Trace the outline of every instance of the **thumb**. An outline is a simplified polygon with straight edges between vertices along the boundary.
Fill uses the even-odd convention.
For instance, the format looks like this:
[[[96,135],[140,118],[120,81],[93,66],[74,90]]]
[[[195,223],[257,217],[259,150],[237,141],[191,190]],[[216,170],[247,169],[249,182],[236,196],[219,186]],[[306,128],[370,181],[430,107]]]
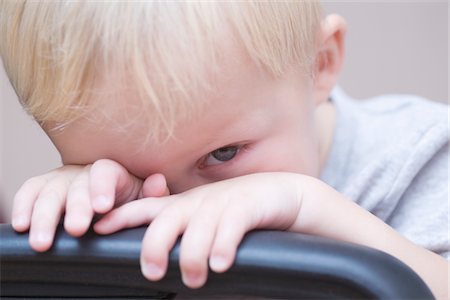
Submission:
[[[140,198],[155,197],[159,197],[171,195],[164,175],[159,173],[155,173],[146,178],[143,184],[140,195]]]
[[[97,213],[105,213],[117,206],[137,198],[142,185],[142,180],[139,179],[131,174],[119,163],[109,159],[102,159],[97,161],[91,166],[89,182],[92,208]]]

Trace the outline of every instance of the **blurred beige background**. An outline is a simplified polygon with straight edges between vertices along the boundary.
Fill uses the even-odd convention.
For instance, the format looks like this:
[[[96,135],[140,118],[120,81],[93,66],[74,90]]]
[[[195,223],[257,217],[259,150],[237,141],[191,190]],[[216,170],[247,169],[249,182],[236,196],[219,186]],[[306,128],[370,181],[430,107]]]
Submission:
[[[449,34],[448,11],[448,1],[425,1],[326,1],[324,5],[327,12],[341,14],[347,19],[349,28],[347,36],[347,55],[340,84],[352,97],[363,98],[388,93],[404,93],[417,94],[430,99],[444,102],[448,102]],[[1,66],[0,69],[0,218],[8,222],[14,193],[27,178],[43,173],[60,165],[58,154],[44,133],[22,110]]]

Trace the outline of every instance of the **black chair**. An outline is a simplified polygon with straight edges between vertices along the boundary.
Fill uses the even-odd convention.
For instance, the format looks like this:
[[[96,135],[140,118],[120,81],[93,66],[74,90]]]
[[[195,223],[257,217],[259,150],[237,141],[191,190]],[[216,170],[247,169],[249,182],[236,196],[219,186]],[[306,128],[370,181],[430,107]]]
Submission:
[[[20,298],[44,299],[49,298],[156,299],[205,299],[264,298],[291,299],[310,298],[407,299],[433,299],[432,294],[423,281],[407,266],[391,256],[373,249],[312,236],[278,231],[255,231],[247,234],[238,251],[235,263],[228,272],[221,274],[210,272],[206,286],[196,290],[187,289],[182,283],[178,265],[179,241],[171,252],[168,273],[160,282],[148,282],[140,273],[139,261],[140,247],[145,228],[127,230],[108,236],[99,236],[92,232],[81,238],[72,238],[59,227],[54,245],[50,251],[43,253],[34,252],[28,245],[28,234],[18,234],[6,223],[0,226],[1,280],[1,299]]]

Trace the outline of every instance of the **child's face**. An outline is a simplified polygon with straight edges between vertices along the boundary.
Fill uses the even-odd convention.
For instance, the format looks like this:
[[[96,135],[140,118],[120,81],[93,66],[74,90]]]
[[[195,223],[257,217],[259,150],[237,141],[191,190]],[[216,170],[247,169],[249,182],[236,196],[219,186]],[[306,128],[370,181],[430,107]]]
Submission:
[[[233,55],[224,64],[224,70],[215,83],[215,92],[205,95],[208,104],[198,116],[189,121],[183,121],[175,128],[175,138],[159,145],[148,143],[141,149],[139,142],[144,140],[149,125],[143,120],[135,119],[135,124],[126,132],[119,132],[113,125],[99,131],[98,124],[84,120],[75,121],[62,132],[58,133],[47,131],[60,153],[64,164],[89,164],[105,157],[119,162],[131,173],[143,179],[156,172],[165,174],[171,193],[177,193],[207,183],[251,173],[267,171],[281,171],[294,172],[317,176],[320,168],[319,149],[321,145],[315,117],[317,107],[314,100],[313,85],[311,79],[300,72],[288,72],[281,78],[275,79],[242,55]],[[109,118],[120,123],[127,116],[133,115],[132,107],[139,102],[124,93],[118,103],[110,102],[102,107],[107,107]],[[105,83],[105,88],[114,87],[114,82]]]

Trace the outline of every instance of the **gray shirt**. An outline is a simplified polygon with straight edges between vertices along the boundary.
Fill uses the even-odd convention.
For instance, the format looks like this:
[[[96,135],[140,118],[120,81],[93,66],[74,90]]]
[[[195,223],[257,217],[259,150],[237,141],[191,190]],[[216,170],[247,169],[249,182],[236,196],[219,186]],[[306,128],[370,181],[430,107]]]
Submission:
[[[448,105],[436,103],[414,96],[390,95],[363,100],[353,100],[339,88],[334,88],[331,98],[337,109],[336,129],[330,153],[321,175],[322,180],[384,221],[411,241],[449,259],[450,255],[449,230],[449,148]]]

